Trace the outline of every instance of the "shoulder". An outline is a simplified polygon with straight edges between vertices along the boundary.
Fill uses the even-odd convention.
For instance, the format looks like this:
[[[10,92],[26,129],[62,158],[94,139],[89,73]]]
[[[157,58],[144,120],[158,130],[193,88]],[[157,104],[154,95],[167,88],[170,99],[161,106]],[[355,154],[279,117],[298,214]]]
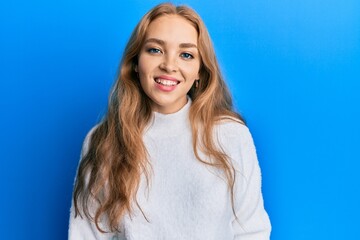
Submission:
[[[242,175],[246,178],[248,174],[251,170],[257,163],[257,159],[256,150],[253,139],[248,127],[240,121],[235,119],[223,119],[216,124],[215,131],[215,139],[219,145],[222,150],[228,155],[234,164],[235,168],[242,173]]]
[[[222,117],[215,125],[215,132],[218,138],[225,138],[224,140],[230,141],[245,142],[249,142],[247,141],[253,142],[252,137],[248,127],[240,120],[232,117]]]
[[[98,124],[97,124],[90,129],[87,134],[83,142],[81,153],[81,158],[85,156],[87,152],[88,152],[92,137],[96,129],[99,127],[100,123]]]

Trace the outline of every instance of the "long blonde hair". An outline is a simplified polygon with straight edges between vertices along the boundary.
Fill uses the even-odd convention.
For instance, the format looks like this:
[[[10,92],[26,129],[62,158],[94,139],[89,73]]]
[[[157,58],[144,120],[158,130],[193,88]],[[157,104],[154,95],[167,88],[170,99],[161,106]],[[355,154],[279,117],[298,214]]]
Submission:
[[[127,213],[131,214],[134,202],[141,209],[136,200],[136,195],[139,185],[141,173],[145,175],[148,182],[150,175],[149,171],[150,163],[148,159],[147,151],[142,139],[143,133],[152,116],[151,102],[142,89],[135,71],[140,50],[142,47],[149,24],[155,19],[163,15],[178,15],[189,21],[196,29],[198,33],[198,47],[201,59],[200,76],[199,86],[190,90],[188,94],[192,100],[189,116],[193,139],[193,150],[198,160],[222,170],[227,181],[231,195],[232,208],[235,215],[233,190],[235,178],[235,170],[228,157],[217,145],[213,138],[213,128],[220,119],[226,117],[243,122],[241,116],[234,112],[231,97],[221,74],[211,41],[205,25],[197,13],[189,7],[165,3],[155,7],[145,14],[134,30],[127,44],[120,66],[118,77],[110,94],[107,114],[92,134],[88,150],[82,158],[79,166],[75,184],[73,198],[76,216],[83,212],[87,218],[92,219],[100,231],[104,231],[99,224],[103,216],[107,216],[109,231],[119,231],[118,227],[120,219]],[[95,200],[97,204],[96,212],[91,212],[89,203]],[[200,158],[199,150],[214,161],[209,162]]]

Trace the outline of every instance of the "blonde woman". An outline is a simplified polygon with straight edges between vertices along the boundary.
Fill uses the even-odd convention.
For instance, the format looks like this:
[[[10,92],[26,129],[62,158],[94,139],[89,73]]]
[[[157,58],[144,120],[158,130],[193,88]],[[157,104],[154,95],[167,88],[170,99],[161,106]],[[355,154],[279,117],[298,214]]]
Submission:
[[[182,239],[217,240],[252,239],[256,240],[269,239],[271,227],[268,216],[263,206],[260,171],[252,138],[240,115],[233,111],[231,98],[220,71],[208,32],[201,18],[190,7],[168,4],[160,4],[148,12],[137,25],[126,47],[120,67],[119,75],[109,98],[109,105],[107,113],[102,121],[90,131],[84,142],[82,154],[75,183],[70,219],[69,236],[70,240],[115,239],[129,240]]]

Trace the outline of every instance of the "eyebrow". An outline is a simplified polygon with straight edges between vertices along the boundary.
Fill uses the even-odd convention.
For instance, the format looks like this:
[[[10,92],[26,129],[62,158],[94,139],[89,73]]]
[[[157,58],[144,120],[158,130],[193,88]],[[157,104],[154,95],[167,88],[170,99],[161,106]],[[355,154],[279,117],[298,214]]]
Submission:
[[[144,44],[149,43],[147,42],[152,42],[156,43],[160,45],[165,45],[165,41],[164,41],[160,39],[154,38],[150,38],[146,40],[145,40]],[[196,48],[197,50],[197,45],[192,43],[183,43],[179,44],[179,47],[182,48]]]
[[[197,45],[192,43],[182,43],[178,46],[180,46],[180,48],[197,48]]]

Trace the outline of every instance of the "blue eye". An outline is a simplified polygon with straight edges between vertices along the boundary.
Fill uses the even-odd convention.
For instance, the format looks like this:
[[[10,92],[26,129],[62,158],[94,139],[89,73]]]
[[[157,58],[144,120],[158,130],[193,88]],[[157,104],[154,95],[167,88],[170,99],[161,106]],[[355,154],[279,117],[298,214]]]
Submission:
[[[149,48],[147,51],[150,53],[155,53],[153,54],[161,53],[161,51],[159,49],[155,48]]]
[[[186,59],[193,59],[194,58],[193,55],[192,55],[188,53],[182,53],[181,56],[182,57]]]

